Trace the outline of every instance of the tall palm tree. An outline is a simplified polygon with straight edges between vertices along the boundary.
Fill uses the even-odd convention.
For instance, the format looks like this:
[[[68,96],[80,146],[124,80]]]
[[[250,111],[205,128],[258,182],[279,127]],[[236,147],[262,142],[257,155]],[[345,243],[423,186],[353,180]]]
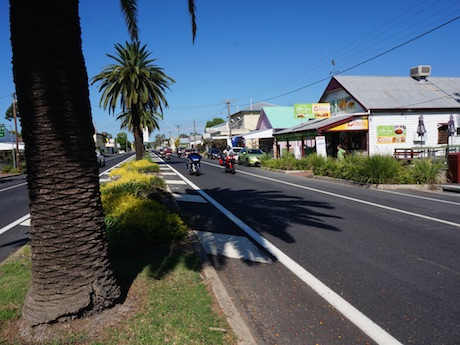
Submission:
[[[81,47],[81,33],[78,9],[78,0],[48,0],[44,2],[32,0],[10,0],[10,21],[13,56],[13,72],[18,101],[21,105],[21,123],[26,147],[25,151],[30,204],[31,226],[30,235],[32,254],[32,279],[23,310],[23,318],[30,326],[87,316],[114,305],[120,296],[120,289],[112,273],[107,252],[107,244],[99,190],[98,169],[96,161],[88,86],[88,80]],[[120,0],[132,39],[137,37],[136,15],[137,9],[135,0]],[[193,1],[189,0],[189,8],[194,10]],[[192,24],[193,36],[196,27]]]
[[[104,109],[114,112],[119,103],[123,113],[118,117],[124,120],[121,124],[133,131],[136,154],[136,160],[143,159],[144,149],[142,132],[146,125],[149,132],[158,127],[158,117],[161,117],[163,106],[167,107],[168,105],[164,94],[174,80],[165,74],[161,68],[154,64],[155,59],[149,59],[150,54],[147,50],[145,45],[141,47],[140,42],[136,41],[131,43],[127,42],[124,47],[120,44],[115,45],[117,56],[106,54],[117,62],[108,66],[99,74],[92,79],[92,84],[100,82],[99,90],[102,94],[100,104]]]

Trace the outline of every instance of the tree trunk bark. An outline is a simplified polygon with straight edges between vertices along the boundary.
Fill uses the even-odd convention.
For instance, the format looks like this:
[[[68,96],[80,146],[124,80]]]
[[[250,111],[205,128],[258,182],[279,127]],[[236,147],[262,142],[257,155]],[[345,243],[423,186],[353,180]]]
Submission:
[[[30,202],[31,228],[30,235],[32,254],[32,280],[23,309],[23,317],[31,326],[87,316],[114,305],[120,296],[120,290],[110,267],[100,193],[88,88],[88,80],[81,45],[81,34],[78,12],[78,0],[50,0],[43,2],[32,0],[10,0],[11,37],[13,52],[13,69],[19,102],[21,106],[21,121],[24,140]]]
[[[141,128],[139,115],[137,110],[135,106],[132,109],[133,132],[134,140],[136,155],[136,160],[140,160],[142,159],[144,155],[143,134],[142,128]]]

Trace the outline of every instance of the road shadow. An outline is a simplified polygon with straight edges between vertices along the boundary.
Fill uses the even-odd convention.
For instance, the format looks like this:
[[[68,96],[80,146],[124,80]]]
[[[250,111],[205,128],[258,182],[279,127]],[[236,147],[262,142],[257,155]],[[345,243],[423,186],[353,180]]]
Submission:
[[[304,227],[309,230],[340,232],[339,228],[328,223],[328,219],[340,219],[334,213],[334,208],[329,203],[306,200],[302,197],[288,196],[279,191],[258,191],[249,189],[239,190],[228,188],[216,188],[203,191],[221,204],[236,217],[264,237],[275,237],[287,243],[296,243],[295,239],[290,232],[290,228],[295,225]],[[209,203],[189,203],[180,205],[183,217],[191,229],[231,235],[243,235],[243,231],[226,216]],[[231,245],[237,247],[244,257],[252,257],[258,254],[254,252],[244,252],[252,249],[245,246],[238,247],[238,240]],[[259,243],[250,239],[260,249],[266,252]],[[222,265],[226,259],[220,256],[218,260]],[[189,188],[185,193],[192,194],[197,193]],[[254,265],[253,261],[247,260],[248,265]]]

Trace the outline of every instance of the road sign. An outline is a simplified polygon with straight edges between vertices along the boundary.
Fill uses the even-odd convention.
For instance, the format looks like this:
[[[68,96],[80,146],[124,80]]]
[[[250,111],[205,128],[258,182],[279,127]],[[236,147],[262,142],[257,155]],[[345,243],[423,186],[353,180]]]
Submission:
[[[5,126],[2,124],[0,124],[0,138],[4,138],[5,136]]]

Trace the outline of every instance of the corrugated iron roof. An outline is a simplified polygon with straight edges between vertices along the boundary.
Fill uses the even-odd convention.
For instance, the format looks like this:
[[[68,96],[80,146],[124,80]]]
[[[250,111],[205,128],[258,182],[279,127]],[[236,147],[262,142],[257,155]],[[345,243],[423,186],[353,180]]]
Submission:
[[[289,128],[276,132],[276,135],[308,131],[314,131],[320,128],[326,127],[351,118],[355,115],[352,114],[346,114],[342,115],[332,116],[328,118],[321,118],[309,120],[308,122],[300,124],[296,126]]]
[[[284,128],[288,128],[297,125],[302,122],[302,119],[295,117],[294,108],[293,106],[278,106],[274,107],[263,107],[263,111],[261,115],[262,117],[264,113],[271,125],[271,128],[275,129]]]
[[[376,76],[349,76],[337,75],[333,77],[348,93],[368,110],[381,109],[428,109],[426,108],[445,109],[460,108],[460,78],[448,77],[429,77],[425,80],[416,80],[410,77]],[[330,90],[326,89],[320,101],[324,100]],[[332,79],[329,85],[334,84]]]

